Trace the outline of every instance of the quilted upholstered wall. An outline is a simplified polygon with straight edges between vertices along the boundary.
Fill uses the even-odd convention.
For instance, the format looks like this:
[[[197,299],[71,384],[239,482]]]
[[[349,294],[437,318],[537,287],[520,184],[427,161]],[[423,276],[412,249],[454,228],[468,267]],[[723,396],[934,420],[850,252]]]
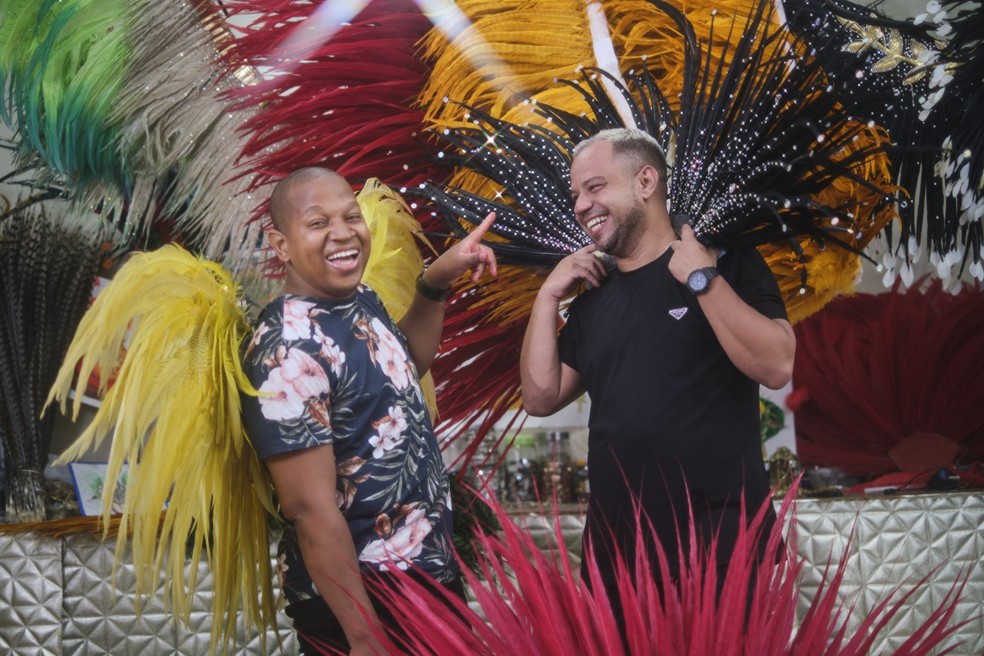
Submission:
[[[890,654],[903,644],[917,623],[941,603],[955,581],[965,575],[968,581],[953,623],[964,622],[953,642],[963,642],[950,653],[968,656],[984,655],[984,493],[953,493],[855,499],[802,499],[797,502],[796,526],[798,550],[808,559],[800,591],[800,610],[804,609],[814,595],[828,559],[835,563],[846,553],[848,568],[841,592],[844,603],[855,604],[855,617],[864,617],[880,599],[900,584],[905,591],[926,577],[894,622],[887,627],[874,654]],[[0,535],[0,653],[28,656],[100,654],[154,656],[158,654],[207,654],[211,619],[208,609],[211,585],[206,567],[199,565],[200,584],[189,628],[176,626],[164,608],[161,594],[147,600],[139,619],[133,611],[133,571],[124,564],[115,587],[109,579],[114,547],[84,535],[56,539],[29,535]],[[515,520],[525,525],[542,548],[555,545],[553,518],[535,514],[519,514]],[[584,518],[574,513],[560,516],[564,545],[577,558]],[[280,645],[275,631],[266,635],[271,654],[296,654],[296,644],[284,614],[280,614]],[[261,654],[259,636],[249,635],[241,627],[235,654]]]

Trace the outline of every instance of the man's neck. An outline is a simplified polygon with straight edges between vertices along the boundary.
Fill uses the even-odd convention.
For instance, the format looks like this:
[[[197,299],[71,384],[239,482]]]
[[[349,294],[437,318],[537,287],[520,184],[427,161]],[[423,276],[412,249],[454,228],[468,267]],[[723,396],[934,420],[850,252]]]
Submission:
[[[615,260],[619,270],[624,272],[634,270],[653,262],[665,253],[677,236],[673,230],[668,218],[665,222],[656,220],[649,223],[649,229],[642,233],[637,241],[635,248],[627,255],[620,257],[616,256]]]

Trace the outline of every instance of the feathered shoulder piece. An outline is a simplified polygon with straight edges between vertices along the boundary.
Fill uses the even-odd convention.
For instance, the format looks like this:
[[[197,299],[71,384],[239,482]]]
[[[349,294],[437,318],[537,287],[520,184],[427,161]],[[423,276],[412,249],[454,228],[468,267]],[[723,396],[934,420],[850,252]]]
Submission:
[[[370,230],[371,238],[371,253],[362,279],[379,295],[387,311],[398,322],[407,311],[414,295],[416,277],[423,267],[424,261],[419,245],[427,242],[422,236],[422,228],[404,199],[395,191],[375,178],[370,178],[356,196]],[[427,405],[432,417],[438,417],[435,386],[432,374],[428,372],[420,379]]]
[[[63,413],[74,387],[73,416],[77,416],[84,387],[94,368],[100,371],[102,403],[90,425],[60,459],[68,462],[112,437],[103,501],[103,520],[107,527],[116,485],[124,463],[129,467],[116,553],[117,567],[127,542],[132,540],[132,560],[136,571],[138,596],[155,591],[162,568],[175,616],[189,621],[198,568],[185,566],[187,556],[197,563],[204,550],[214,580],[212,646],[226,648],[235,631],[239,610],[254,627],[274,626],[275,612],[266,512],[274,512],[269,484],[241,424],[240,390],[254,393],[241,368],[240,345],[250,331],[232,279],[223,268],[171,244],[153,252],[132,255],[82,319],[47,401],[60,403]],[[108,375],[116,370],[116,382],[106,390]]]

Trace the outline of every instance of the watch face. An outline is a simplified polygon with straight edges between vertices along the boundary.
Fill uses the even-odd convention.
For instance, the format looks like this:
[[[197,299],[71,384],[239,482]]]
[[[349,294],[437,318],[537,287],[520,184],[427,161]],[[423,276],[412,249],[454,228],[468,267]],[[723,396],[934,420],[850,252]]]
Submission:
[[[698,270],[692,273],[689,278],[689,285],[694,292],[704,290],[707,285],[707,277],[703,272]]]

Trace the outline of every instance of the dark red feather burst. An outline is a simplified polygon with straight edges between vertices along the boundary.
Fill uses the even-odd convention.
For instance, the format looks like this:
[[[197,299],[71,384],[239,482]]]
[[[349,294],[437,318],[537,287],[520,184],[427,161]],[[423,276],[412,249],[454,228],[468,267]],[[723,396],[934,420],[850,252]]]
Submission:
[[[945,292],[939,279],[930,283],[924,279],[905,292],[896,288],[886,294],[861,294],[840,298],[796,326],[797,349],[794,373],[794,396],[802,400],[795,409],[798,457],[807,465],[834,466],[854,475],[875,476],[912,468],[920,449],[931,448],[938,453],[943,446],[954,454],[952,463],[932,463],[924,459],[928,467],[984,461],[984,418],[980,405],[984,395],[984,334],[984,293],[979,286],[965,286],[957,295]]]
[[[226,54],[231,67],[246,65],[263,72],[263,80],[230,92],[233,111],[254,110],[255,114],[242,125],[251,136],[241,155],[251,163],[250,171],[258,183],[275,180],[300,167],[315,164],[329,166],[354,183],[375,176],[392,185],[413,185],[428,179],[444,179],[450,168],[440,165],[435,149],[425,140],[422,127],[423,115],[414,103],[430,70],[416,55],[415,44],[432,25],[411,0],[375,0],[334,33],[316,34],[305,41],[301,61],[280,57],[286,43],[298,33],[299,27],[314,23],[311,16],[325,4],[245,0],[231,0],[224,3],[231,24],[248,22],[248,27],[235,32]]]

